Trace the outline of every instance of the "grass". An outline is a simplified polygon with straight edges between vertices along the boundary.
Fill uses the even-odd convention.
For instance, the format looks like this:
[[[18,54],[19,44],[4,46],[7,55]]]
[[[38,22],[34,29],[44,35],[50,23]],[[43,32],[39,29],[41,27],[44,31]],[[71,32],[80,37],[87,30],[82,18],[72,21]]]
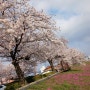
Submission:
[[[61,85],[57,84],[52,84],[54,85],[48,84],[47,84],[44,82],[40,83],[39,84],[30,86],[30,88],[26,90],[78,90],[79,87],[75,85],[66,83],[62,83]]]
[[[15,90],[20,87],[19,83],[17,82],[13,82],[11,83],[10,83],[6,85],[6,89],[4,90]]]
[[[28,84],[29,83],[30,83],[38,80],[46,77],[51,75],[55,73],[56,72],[52,72],[45,74],[41,75],[31,76],[25,78]],[[6,89],[4,90],[17,90],[15,89],[22,87],[20,86],[18,81],[16,81],[11,83],[10,83],[6,85]],[[36,88],[37,88],[37,87],[36,86]],[[44,88],[45,88],[45,87],[44,86]]]
[[[53,90],[77,90],[78,88],[78,86],[72,84],[64,83],[60,85],[55,85],[53,88]]]
[[[87,66],[76,66],[72,67],[72,70],[67,72],[60,73],[57,75],[49,79],[34,85],[31,85],[28,90],[90,90],[90,62],[89,62],[85,65]]]

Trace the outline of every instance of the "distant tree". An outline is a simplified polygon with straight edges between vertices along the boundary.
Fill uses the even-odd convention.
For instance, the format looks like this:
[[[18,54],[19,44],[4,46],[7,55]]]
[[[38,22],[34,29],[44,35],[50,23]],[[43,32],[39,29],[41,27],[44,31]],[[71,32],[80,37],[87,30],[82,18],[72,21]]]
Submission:
[[[63,39],[57,39],[58,43],[51,43],[51,46],[48,46],[48,50],[46,52],[47,60],[49,63],[51,67],[52,71],[54,71],[55,70],[54,65],[54,61],[56,58],[57,57],[62,55],[62,51],[63,51],[67,48],[64,41],[61,40]],[[46,46],[46,48],[47,48],[47,47]]]
[[[67,49],[65,53],[65,60],[67,61],[68,58],[68,63],[71,65],[79,64],[83,65],[81,64],[85,64],[85,57],[84,53],[83,53],[78,50],[74,48],[69,48],[71,49]]]
[[[74,49],[69,48],[65,50],[61,58],[60,59],[60,63],[62,67],[62,70],[65,71],[72,69],[70,67],[77,64],[81,65],[85,65],[85,55],[81,52],[79,50],[72,48]]]
[[[6,66],[4,70],[6,74],[5,79],[6,77],[7,81],[12,80],[10,79],[15,79],[17,77],[14,66],[11,64],[10,64]]]
[[[7,64],[6,66],[4,62],[0,61],[0,81],[2,85],[3,83],[2,79],[3,80],[4,78],[7,84],[7,81],[11,80],[13,77],[15,79],[16,78],[16,74],[15,69],[13,66],[14,65],[8,64],[10,65]]]
[[[41,45],[39,42],[39,46],[37,50],[36,48],[37,51],[33,54],[35,55],[36,53],[37,57],[36,60],[38,57],[39,61],[41,60],[41,62],[44,61],[42,62],[47,61],[48,61],[51,67],[52,71],[56,70],[55,69],[54,66],[54,62],[57,57],[62,55],[62,54],[67,47],[66,40],[63,38],[58,38],[54,39],[50,40],[51,41],[43,42]]]

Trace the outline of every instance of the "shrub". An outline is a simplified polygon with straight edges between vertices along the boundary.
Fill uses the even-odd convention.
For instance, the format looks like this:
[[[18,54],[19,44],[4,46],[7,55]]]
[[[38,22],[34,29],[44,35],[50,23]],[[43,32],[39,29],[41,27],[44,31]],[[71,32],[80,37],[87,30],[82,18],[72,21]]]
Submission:
[[[34,80],[34,76],[29,76],[25,78],[28,84],[29,83],[36,81]]]

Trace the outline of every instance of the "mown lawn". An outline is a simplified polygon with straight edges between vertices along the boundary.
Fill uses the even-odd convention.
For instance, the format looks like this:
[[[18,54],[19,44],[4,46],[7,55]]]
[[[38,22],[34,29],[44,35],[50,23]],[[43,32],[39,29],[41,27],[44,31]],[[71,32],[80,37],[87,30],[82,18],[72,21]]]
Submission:
[[[52,78],[39,83],[31,86],[30,87],[28,90],[90,90],[90,62],[89,62],[85,65],[87,66],[77,66],[73,67],[71,71],[60,73],[57,75],[53,77]]]

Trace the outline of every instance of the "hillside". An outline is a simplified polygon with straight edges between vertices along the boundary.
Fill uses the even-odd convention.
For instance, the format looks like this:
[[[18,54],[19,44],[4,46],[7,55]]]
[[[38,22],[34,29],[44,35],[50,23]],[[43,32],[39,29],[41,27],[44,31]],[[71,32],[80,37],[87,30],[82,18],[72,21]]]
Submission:
[[[39,83],[39,84],[34,85],[30,86],[31,87],[27,90],[90,90],[90,62],[89,62],[85,65],[87,66],[77,66],[73,67],[71,71],[60,73],[57,75],[53,77],[52,78]]]

